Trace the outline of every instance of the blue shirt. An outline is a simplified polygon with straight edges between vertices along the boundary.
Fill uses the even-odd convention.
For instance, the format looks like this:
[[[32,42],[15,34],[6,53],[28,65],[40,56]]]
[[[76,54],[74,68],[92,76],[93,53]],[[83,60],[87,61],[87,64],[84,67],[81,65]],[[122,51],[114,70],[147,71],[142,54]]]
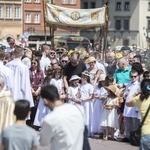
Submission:
[[[130,75],[131,67],[129,66],[124,70],[117,69],[114,74],[114,79],[115,79],[117,84],[125,84],[130,82]]]

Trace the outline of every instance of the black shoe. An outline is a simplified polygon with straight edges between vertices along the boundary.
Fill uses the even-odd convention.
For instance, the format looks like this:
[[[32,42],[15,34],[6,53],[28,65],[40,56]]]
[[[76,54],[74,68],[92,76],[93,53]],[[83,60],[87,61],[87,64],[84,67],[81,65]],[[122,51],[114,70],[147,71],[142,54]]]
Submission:
[[[122,142],[130,142],[130,140],[126,137],[122,139]]]

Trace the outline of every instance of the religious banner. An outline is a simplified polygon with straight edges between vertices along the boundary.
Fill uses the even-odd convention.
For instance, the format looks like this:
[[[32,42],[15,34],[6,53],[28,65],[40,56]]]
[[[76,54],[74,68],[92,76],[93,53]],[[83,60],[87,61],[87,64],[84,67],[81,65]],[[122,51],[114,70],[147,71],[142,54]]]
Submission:
[[[45,3],[45,19],[46,23],[50,25],[54,25],[61,28],[76,28],[80,29],[85,28],[93,28],[97,27],[104,26],[106,22],[106,7],[91,9],[78,9],[66,8],[50,4],[51,3]]]

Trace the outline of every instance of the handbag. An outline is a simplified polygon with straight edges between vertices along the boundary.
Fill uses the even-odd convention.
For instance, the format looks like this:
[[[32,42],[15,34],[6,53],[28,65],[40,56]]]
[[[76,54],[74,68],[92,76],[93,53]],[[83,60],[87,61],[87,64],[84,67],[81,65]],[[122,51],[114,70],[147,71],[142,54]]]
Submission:
[[[134,146],[140,146],[141,133],[141,129],[144,123],[150,109],[150,104],[146,112],[146,113],[141,122],[140,125],[139,125],[137,130],[130,132],[130,144]]]

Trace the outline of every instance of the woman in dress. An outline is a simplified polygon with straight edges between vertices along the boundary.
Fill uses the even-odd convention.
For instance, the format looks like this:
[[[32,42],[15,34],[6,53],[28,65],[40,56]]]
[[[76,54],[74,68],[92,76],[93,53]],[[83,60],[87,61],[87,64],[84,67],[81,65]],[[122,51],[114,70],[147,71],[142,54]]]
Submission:
[[[100,125],[101,118],[102,116],[103,109],[104,107],[102,102],[104,98],[105,100],[107,96],[107,90],[104,88],[105,84],[105,77],[107,77],[103,74],[101,74],[99,78],[98,84],[94,89],[94,105],[93,109],[92,122],[92,132],[95,136],[96,134],[99,135],[101,133],[103,133],[103,129]]]
[[[104,139],[107,140],[108,140],[109,132],[110,130],[111,136],[112,141],[114,138],[114,129],[118,129],[119,127],[118,118],[117,109],[119,105],[118,99],[116,93],[116,87],[113,85],[111,85],[106,88],[108,93],[108,96],[104,102],[103,101],[104,109],[102,115],[102,117],[100,125],[105,128],[105,135]]]
[[[81,104],[83,107],[85,115],[85,121],[88,131],[88,136],[92,136],[92,130],[91,132],[92,127],[91,125],[92,121],[93,105],[93,96],[94,88],[92,84],[90,84],[90,76],[89,72],[85,71],[82,73],[81,80],[80,90],[81,94],[81,99],[80,97]]]
[[[32,125],[33,124],[36,112],[39,100],[41,87],[44,79],[44,75],[42,70],[40,68],[40,63],[38,59],[33,59],[31,62],[31,68],[29,70],[30,75],[31,89],[33,97],[34,103],[34,107],[31,108],[31,119],[32,120],[28,121],[29,125]]]

